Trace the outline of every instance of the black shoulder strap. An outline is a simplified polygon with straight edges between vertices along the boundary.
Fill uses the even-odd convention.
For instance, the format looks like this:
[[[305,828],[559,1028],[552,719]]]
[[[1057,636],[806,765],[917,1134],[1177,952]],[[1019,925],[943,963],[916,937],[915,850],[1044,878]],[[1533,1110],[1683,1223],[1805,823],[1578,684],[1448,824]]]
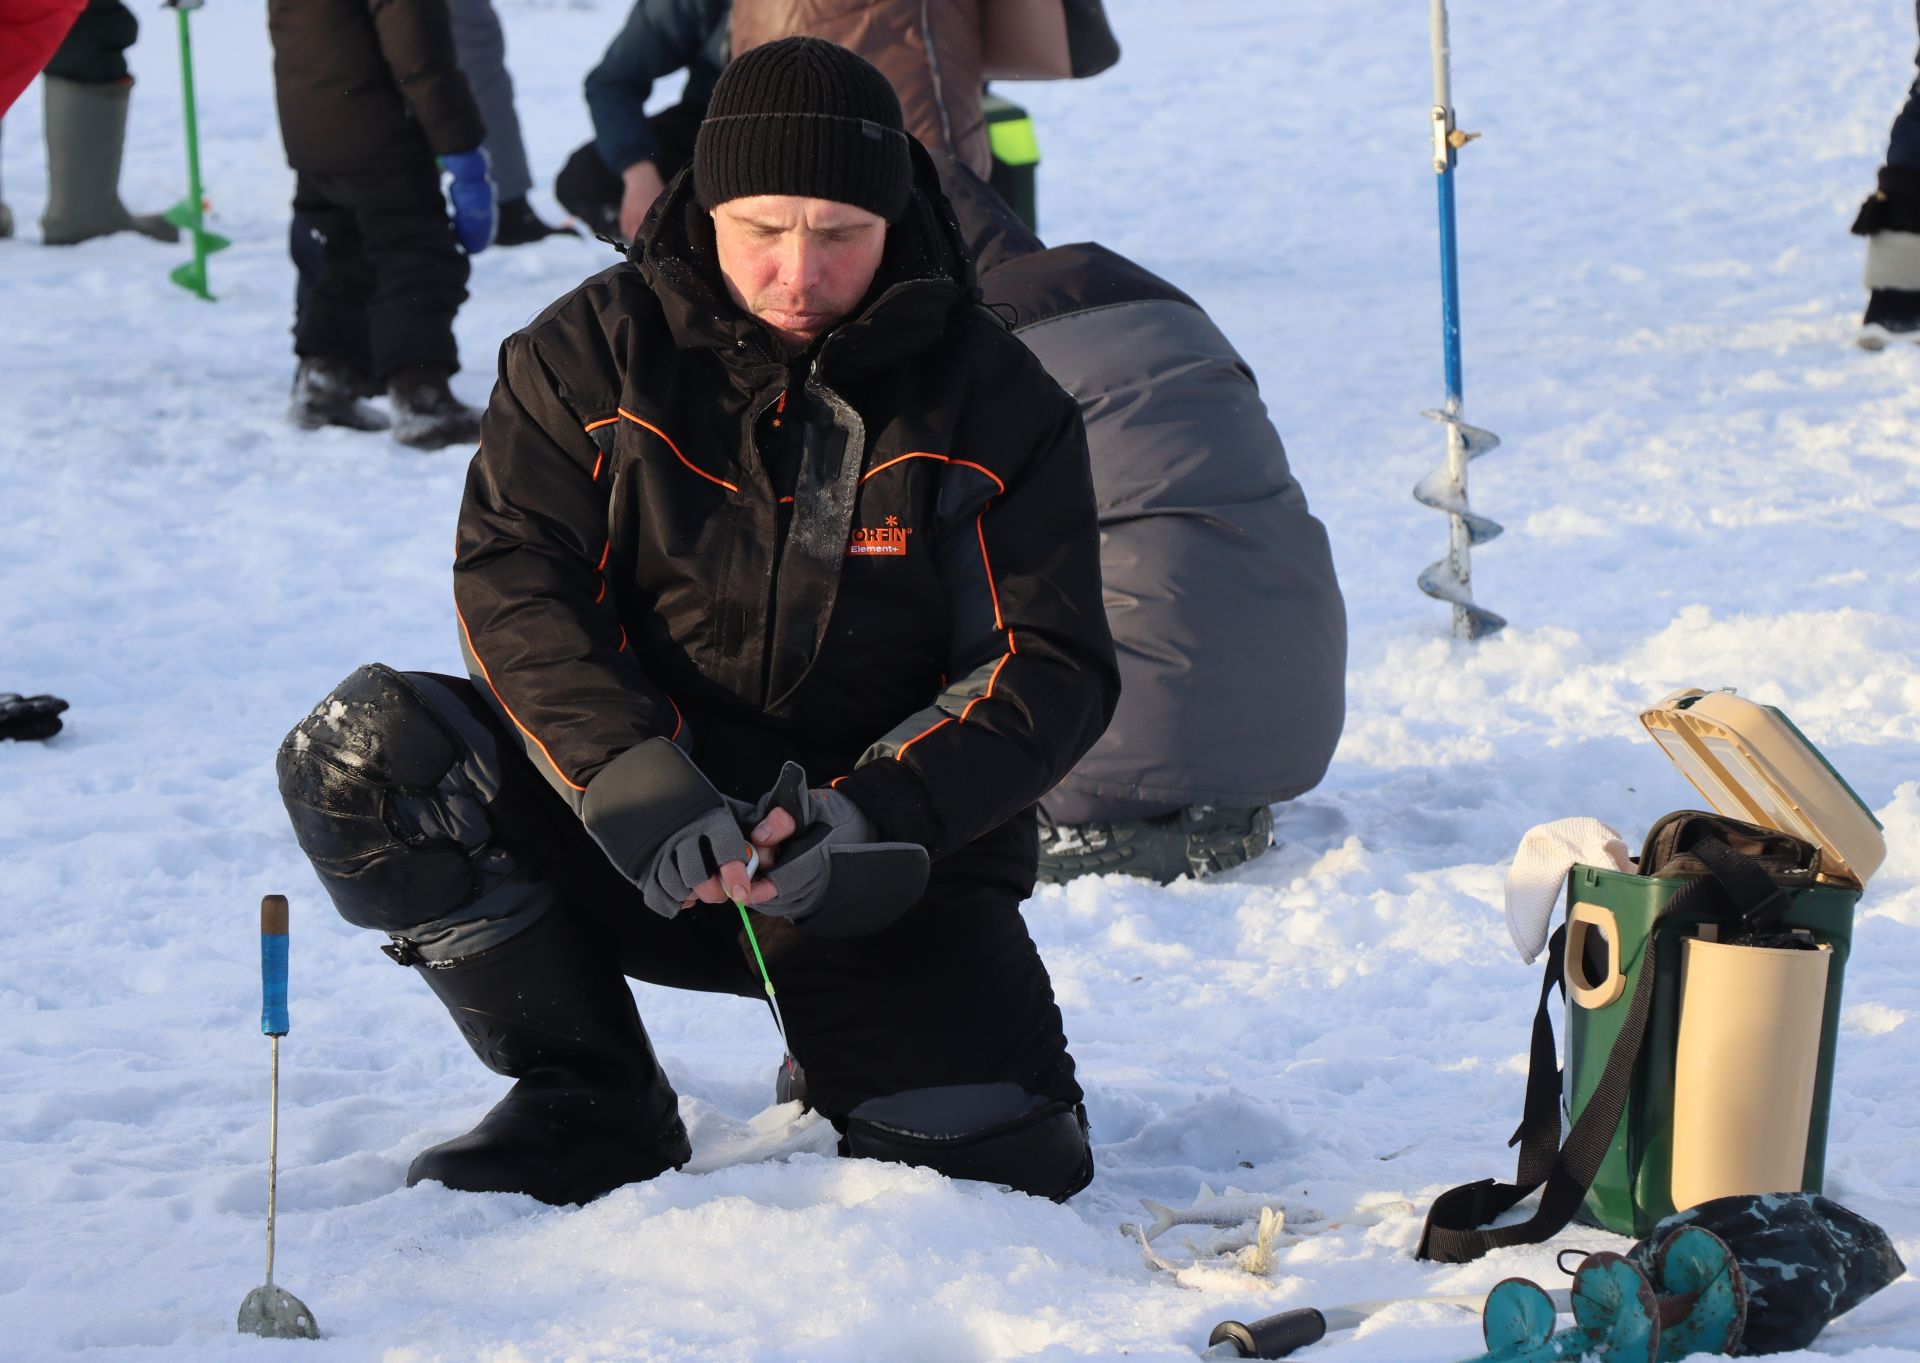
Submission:
[[[1641,969],[1624,1019],[1595,1090],[1561,1145],[1559,1141],[1560,1078],[1556,1065],[1549,1000],[1554,987],[1564,976],[1565,925],[1551,938],[1533,1033],[1525,1107],[1521,1124],[1510,1143],[1521,1147],[1515,1183],[1505,1185],[1489,1178],[1451,1189],[1433,1201],[1415,1258],[1454,1263],[1473,1261],[1495,1248],[1544,1242],[1568,1224],[1591,1186],[1623,1114],[1644,1041],[1656,970]],[[1717,839],[1705,839],[1693,849],[1713,872],[1676,892],[1651,922],[1641,950],[1652,950],[1661,921],[1682,913],[1697,914],[1717,897],[1745,917],[1766,912],[1779,891],[1761,869]],[[1536,1188],[1543,1188],[1536,1212],[1527,1222],[1487,1229],[1488,1223],[1516,1205]]]

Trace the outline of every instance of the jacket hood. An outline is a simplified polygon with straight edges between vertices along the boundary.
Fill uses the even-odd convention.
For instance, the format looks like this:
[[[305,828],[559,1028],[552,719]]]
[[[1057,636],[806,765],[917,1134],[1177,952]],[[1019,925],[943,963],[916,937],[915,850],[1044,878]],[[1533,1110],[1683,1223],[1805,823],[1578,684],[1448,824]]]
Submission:
[[[928,347],[945,331],[953,310],[979,300],[974,272],[954,215],[928,153],[910,138],[914,186],[902,218],[889,226],[883,256],[871,288],[853,312],[814,343],[809,352],[838,371],[868,371]],[[754,369],[793,362],[771,330],[732,302],[720,277],[711,216],[695,202],[690,167],[676,176],[661,195],[626,255],[658,298],[677,342],[682,348],[716,350],[731,367]]]

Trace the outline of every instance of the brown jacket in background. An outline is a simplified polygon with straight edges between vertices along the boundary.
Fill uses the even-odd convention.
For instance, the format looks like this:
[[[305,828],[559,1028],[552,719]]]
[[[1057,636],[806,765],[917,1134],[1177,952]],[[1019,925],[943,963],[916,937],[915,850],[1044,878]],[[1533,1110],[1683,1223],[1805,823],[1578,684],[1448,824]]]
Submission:
[[[859,53],[885,74],[900,97],[906,128],[928,148],[948,154],[982,177],[990,176],[992,160],[981,102],[986,72],[982,57],[982,0],[735,0],[732,23],[732,51],[735,55],[766,42],[798,34],[826,39]]]
[[[440,155],[473,150],[484,141],[486,130],[467,83],[457,65],[445,0],[268,0],[267,17],[273,47],[276,98],[289,165],[296,170],[317,173],[350,173],[416,164]]]

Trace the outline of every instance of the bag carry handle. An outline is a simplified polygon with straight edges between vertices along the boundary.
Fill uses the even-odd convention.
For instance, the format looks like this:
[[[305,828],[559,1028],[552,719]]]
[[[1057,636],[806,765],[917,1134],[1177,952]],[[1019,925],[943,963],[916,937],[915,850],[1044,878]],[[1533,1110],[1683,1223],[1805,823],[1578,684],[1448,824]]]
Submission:
[[[1590,1188],[1622,1117],[1644,1041],[1656,971],[1641,969],[1626,1014],[1594,1092],[1562,1143],[1560,1139],[1560,1078],[1555,1055],[1550,1000],[1555,985],[1563,986],[1566,927],[1562,925],[1551,938],[1533,1029],[1523,1118],[1508,1144],[1521,1146],[1515,1183],[1485,1179],[1453,1188],[1434,1199],[1414,1257],[1449,1263],[1470,1262],[1497,1248],[1543,1242],[1566,1227]],[[1728,900],[1734,913],[1751,922],[1777,923],[1792,901],[1757,864],[1718,839],[1705,838],[1692,848],[1712,873],[1680,889],[1651,920],[1640,951],[1654,950],[1659,924],[1671,917],[1708,911],[1704,900]],[[1526,1222],[1495,1228],[1487,1226],[1538,1188],[1542,1190],[1536,1213]]]

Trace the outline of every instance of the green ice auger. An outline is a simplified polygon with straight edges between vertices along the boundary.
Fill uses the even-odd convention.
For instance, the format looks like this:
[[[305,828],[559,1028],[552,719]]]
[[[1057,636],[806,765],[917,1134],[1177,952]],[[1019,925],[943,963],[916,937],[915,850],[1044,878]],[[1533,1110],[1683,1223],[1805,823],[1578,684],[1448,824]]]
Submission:
[[[198,7],[204,0],[168,0],[168,7],[176,9],[182,68],[182,87],[189,184],[187,197],[165,212],[166,219],[188,234],[193,248],[193,259],[175,268],[169,275],[173,282],[208,301],[214,298],[208,288],[206,262],[209,255],[230,246],[229,240],[204,229],[205,202],[200,175],[195,94],[188,11]]]

